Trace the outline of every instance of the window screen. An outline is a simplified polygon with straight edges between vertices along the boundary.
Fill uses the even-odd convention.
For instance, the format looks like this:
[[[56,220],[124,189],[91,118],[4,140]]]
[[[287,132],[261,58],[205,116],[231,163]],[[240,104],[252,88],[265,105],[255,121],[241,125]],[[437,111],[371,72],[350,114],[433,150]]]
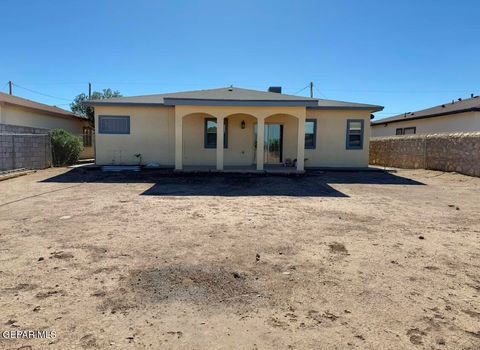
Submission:
[[[83,130],[83,146],[86,147],[91,147],[93,143],[92,141],[93,137],[93,132],[92,128],[88,127],[84,127]]]
[[[104,134],[130,134],[130,116],[99,116],[99,133]]]
[[[407,127],[409,128],[404,128],[403,130],[403,134],[406,135],[412,134],[416,134],[416,127]]]

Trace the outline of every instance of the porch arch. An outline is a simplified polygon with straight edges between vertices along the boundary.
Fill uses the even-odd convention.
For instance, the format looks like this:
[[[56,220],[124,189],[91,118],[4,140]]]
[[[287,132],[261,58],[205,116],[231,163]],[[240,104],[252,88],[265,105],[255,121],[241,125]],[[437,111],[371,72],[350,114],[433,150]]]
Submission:
[[[273,124],[278,124],[282,125],[283,132],[282,149],[282,162],[284,163],[286,159],[297,160],[296,165],[298,171],[304,171],[304,162],[305,124],[305,114],[299,115],[287,113],[276,113],[267,116],[264,120],[266,125]]]
[[[256,140],[254,130],[255,125],[257,122],[257,118],[254,114],[239,112],[237,113],[232,113],[225,116],[225,120],[228,131],[228,142],[227,147],[224,148],[224,165],[232,167],[250,167],[254,164],[256,157],[255,150]]]
[[[264,147],[257,147],[256,153],[254,147],[255,141],[257,145],[264,145],[264,132],[257,132],[257,138],[252,140],[247,134],[244,140],[240,132],[238,147],[231,146],[224,150],[223,136],[224,132],[224,120],[229,121],[229,143],[233,141],[232,127],[241,130],[241,121],[244,120],[246,125],[244,130],[249,130],[253,138],[253,125],[256,121],[258,130],[264,130],[265,121],[269,122],[279,118],[288,118],[292,124],[291,118],[296,119],[297,141],[296,157],[297,161],[297,170],[304,171],[304,139],[305,109],[288,110],[292,113],[283,113],[283,110],[278,108],[278,114],[270,108],[244,108],[240,109],[232,108],[227,113],[226,109],[199,107],[189,107],[175,108],[175,170],[183,170],[184,159],[188,165],[216,165],[216,170],[223,170],[225,153],[228,165],[233,165],[237,162],[252,162],[256,159],[256,167],[258,171],[264,169]],[[205,118],[215,118],[217,122],[217,136],[216,149],[204,149],[204,127]],[[295,129],[291,125],[287,133],[290,144],[295,142],[295,136],[291,132]],[[198,155],[189,152],[195,149],[199,151]],[[196,126],[190,129],[189,124],[193,121]],[[239,153],[232,155],[234,149]],[[251,146],[253,149],[246,148]],[[183,129],[186,124],[186,130]]]

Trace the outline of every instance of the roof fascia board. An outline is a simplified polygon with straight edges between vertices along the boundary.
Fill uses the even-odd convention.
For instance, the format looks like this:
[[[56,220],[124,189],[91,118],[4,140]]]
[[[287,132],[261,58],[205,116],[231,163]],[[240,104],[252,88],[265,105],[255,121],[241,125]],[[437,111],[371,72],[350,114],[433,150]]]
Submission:
[[[138,102],[117,102],[91,101],[82,102],[87,106],[98,106],[96,107],[103,106],[123,106],[136,107],[134,106],[143,107],[174,107],[172,106],[168,106],[163,103],[150,103],[144,102],[146,103]]]
[[[176,105],[193,106],[255,106],[264,107],[277,106],[294,107],[301,106],[303,107],[314,106],[318,104],[318,100],[280,100],[276,101],[270,100],[226,100],[204,99],[186,99],[168,98],[164,98],[165,105],[170,105],[172,106]]]

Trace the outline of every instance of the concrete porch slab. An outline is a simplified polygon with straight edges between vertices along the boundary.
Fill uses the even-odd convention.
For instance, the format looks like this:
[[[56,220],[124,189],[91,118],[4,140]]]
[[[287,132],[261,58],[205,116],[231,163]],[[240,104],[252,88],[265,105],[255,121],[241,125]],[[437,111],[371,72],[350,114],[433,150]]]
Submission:
[[[267,174],[290,175],[295,175],[304,174],[306,171],[299,171],[293,167],[288,167],[273,165],[275,166],[265,166],[263,170],[257,170],[255,166],[227,166],[222,170],[217,170],[215,166],[186,166],[181,170],[175,170],[175,172],[180,173],[224,173],[247,174]]]

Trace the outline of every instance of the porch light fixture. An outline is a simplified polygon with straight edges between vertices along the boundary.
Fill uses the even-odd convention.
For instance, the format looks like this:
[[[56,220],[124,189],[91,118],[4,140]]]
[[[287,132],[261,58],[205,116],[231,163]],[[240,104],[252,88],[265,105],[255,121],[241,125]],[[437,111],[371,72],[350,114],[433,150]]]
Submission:
[[[245,129],[245,127],[246,125],[244,120],[242,120],[241,125],[241,129]]]

